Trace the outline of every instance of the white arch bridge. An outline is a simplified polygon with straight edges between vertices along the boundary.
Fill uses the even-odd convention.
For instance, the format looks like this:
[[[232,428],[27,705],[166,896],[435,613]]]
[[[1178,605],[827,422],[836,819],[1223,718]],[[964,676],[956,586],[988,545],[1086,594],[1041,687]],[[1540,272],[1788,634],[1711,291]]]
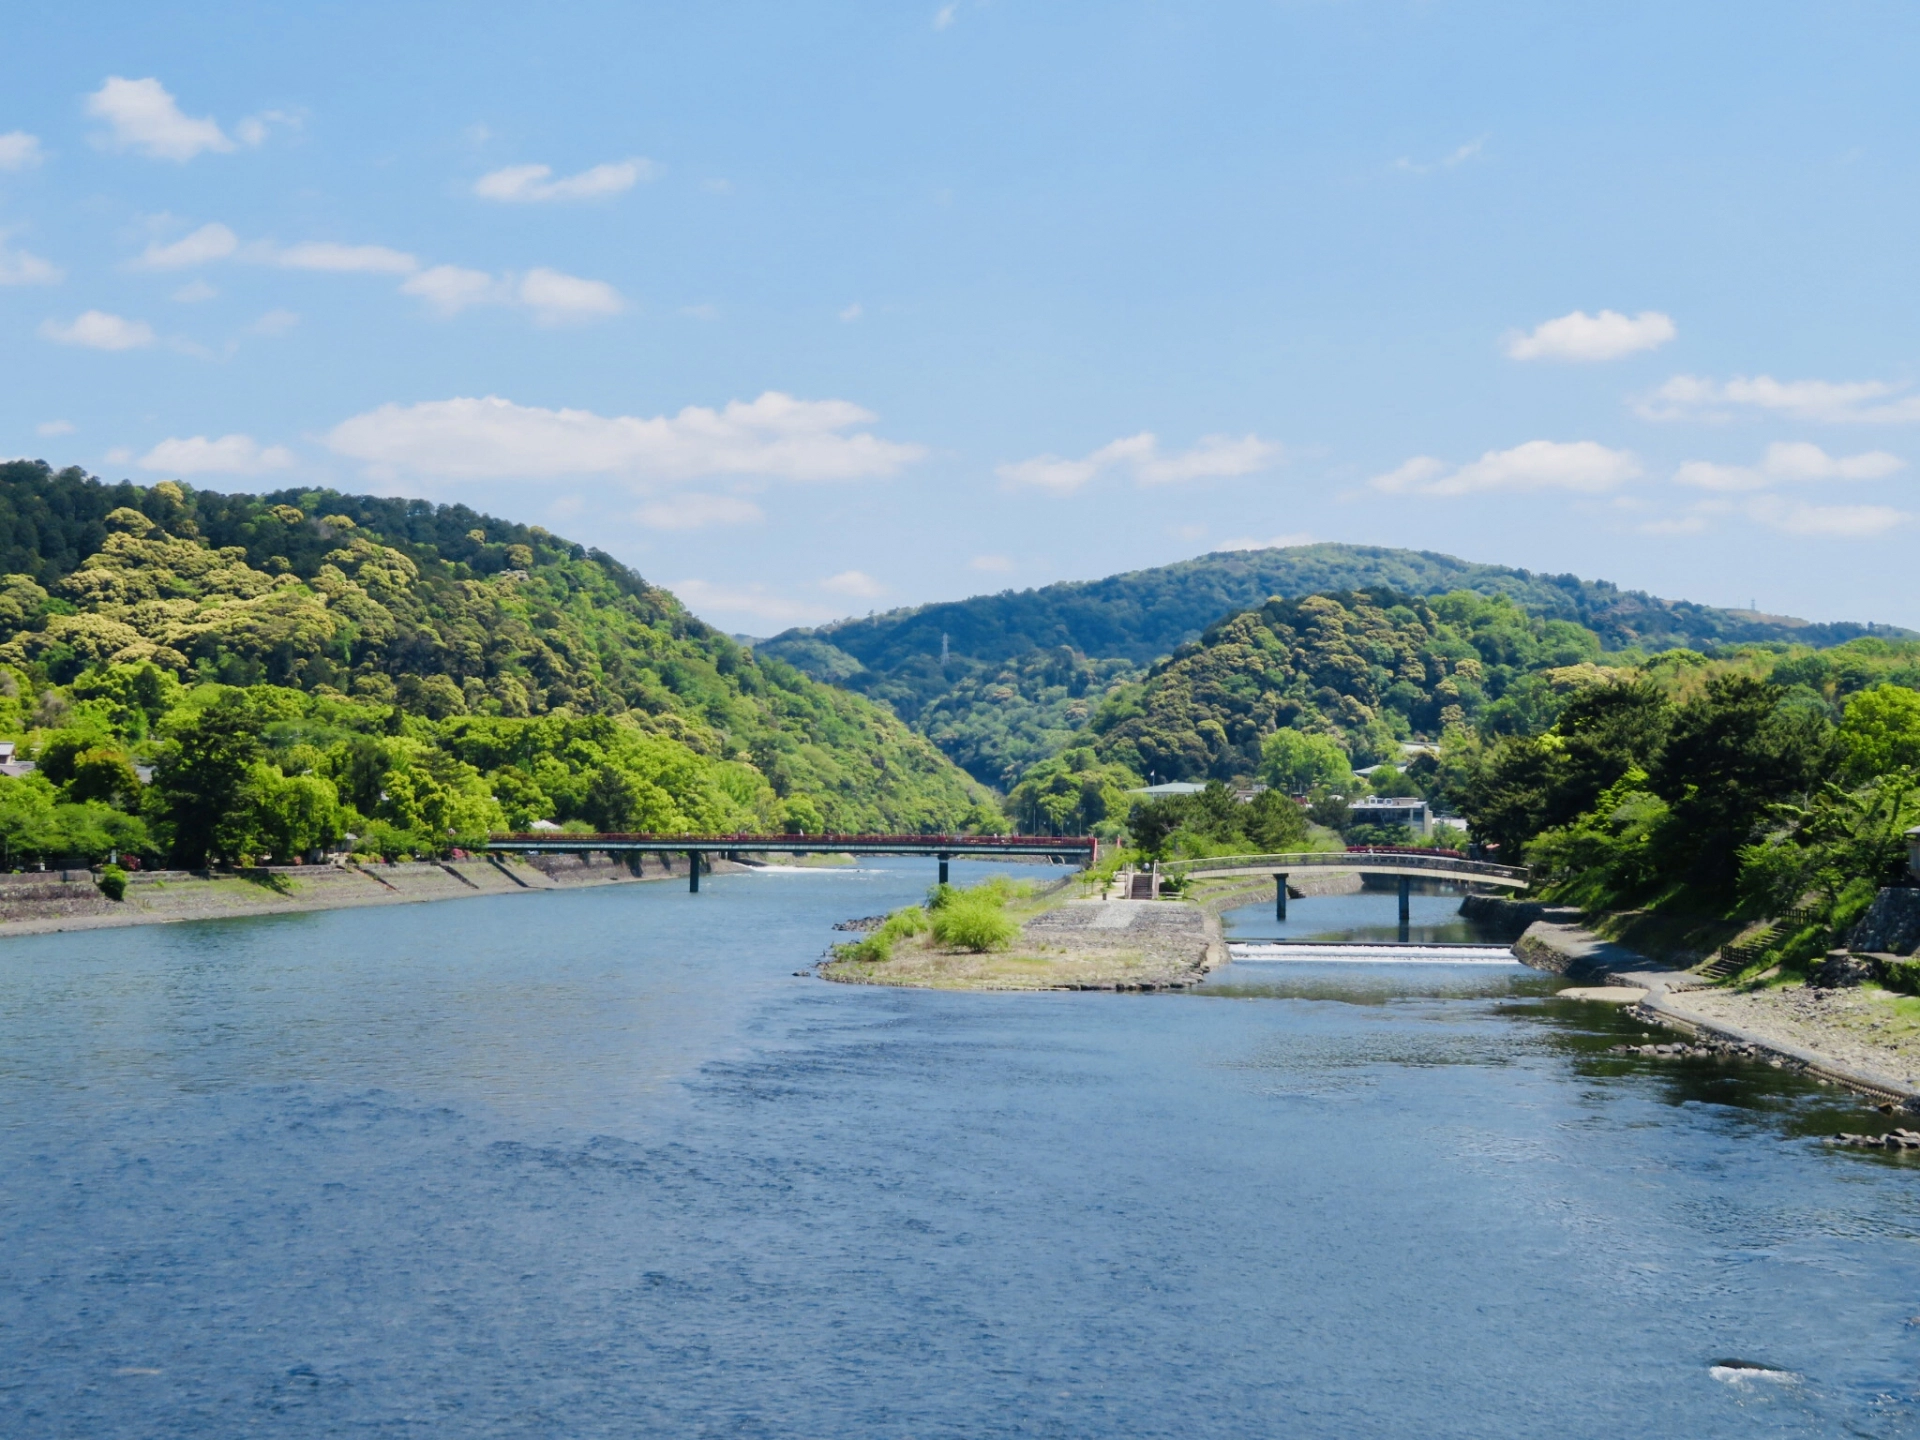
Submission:
[[[1160,872],[1163,877],[1208,878],[1271,874],[1276,882],[1276,919],[1286,919],[1288,875],[1307,870],[1394,876],[1399,878],[1399,922],[1405,926],[1409,921],[1411,881],[1417,877],[1524,890],[1531,883],[1529,870],[1470,860],[1456,853],[1391,847],[1363,847],[1340,852],[1310,852],[1220,857],[1162,862]]]

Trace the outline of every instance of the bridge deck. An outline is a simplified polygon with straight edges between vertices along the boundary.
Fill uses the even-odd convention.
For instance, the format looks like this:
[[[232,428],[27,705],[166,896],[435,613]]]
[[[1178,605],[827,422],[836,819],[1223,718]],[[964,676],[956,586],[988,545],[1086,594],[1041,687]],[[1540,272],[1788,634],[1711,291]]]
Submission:
[[[1450,880],[1524,890],[1530,883],[1530,873],[1525,869],[1437,855],[1362,850],[1346,852],[1311,852],[1265,855],[1216,857],[1194,860],[1163,862],[1160,868],[1163,875],[1222,877],[1240,875],[1287,873],[1311,869]]]
[[[664,835],[640,833],[575,833],[543,831],[492,835],[486,844],[489,851],[520,853],[571,853],[594,852],[653,853],[833,853],[944,856],[983,855],[1067,856],[1091,861],[1097,857],[1097,838],[1089,836],[986,836],[857,834],[779,835],[736,834],[718,835]]]

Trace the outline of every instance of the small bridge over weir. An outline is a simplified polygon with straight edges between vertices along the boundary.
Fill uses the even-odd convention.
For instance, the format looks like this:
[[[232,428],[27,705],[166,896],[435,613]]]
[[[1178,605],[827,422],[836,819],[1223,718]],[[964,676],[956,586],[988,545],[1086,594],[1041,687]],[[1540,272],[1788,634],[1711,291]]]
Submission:
[[[1276,886],[1276,919],[1287,919],[1287,875],[1307,869],[1399,877],[1399,921],[1402,926],[1409,924],[1411,881],[1419,877],[1524,890],[1531,881],[1527,869],[1470,860],[1456,853],[1386,847],[1364,847],[1341,852],[1313,852],[1221,857],[1165,862],[1159,867],[1162,876],[1223,877],[1272,873]]]
[[[849,834],[790,835],[661,835],[642,833],[568,833],[560,830],[491,835],[486,847],[490,853],[575,854],[602,852],[636,862],[641,855],[684,853],[689,861],[689,891],[698,894],[700,874],[715,854],[729,858],[758,853],[839,853],[861,855],[919,855],[937,858],[939,883],[948,883],[948,861],[958,856],[1020,856],[1091,865],[1098,857],[1098,840],[1091,836],[985,836]]]

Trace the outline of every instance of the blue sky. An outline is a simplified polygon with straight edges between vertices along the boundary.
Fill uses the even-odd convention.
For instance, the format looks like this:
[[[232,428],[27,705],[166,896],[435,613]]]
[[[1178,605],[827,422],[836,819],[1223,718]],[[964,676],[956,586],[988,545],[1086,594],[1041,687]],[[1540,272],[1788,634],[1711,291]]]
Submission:
[[[1920,539],[1917,12],[1909,5],[1058,4],[960,0],[878,5],[15,5],[0,54],[0,450],[121,477],[233,490],[312,484],[458,500],[605,547],[727,629],[759,634],[848,613],[1162,563],[1230,545],[1315,539],[1410,546],[1808,617],[1920,623],[1907,557]]]

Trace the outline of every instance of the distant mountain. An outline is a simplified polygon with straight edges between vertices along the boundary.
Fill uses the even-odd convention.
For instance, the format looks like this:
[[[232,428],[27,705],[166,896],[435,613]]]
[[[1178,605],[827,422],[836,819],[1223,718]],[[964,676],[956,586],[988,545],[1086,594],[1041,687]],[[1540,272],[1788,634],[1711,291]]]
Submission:
[[[1598,581],[1471,562],[1432,552],[1334,544],[1216,553],[1168,566],[911,608],[782,633],[754,648],[821,680],[883,700],[979,779],[1005,787],[1026,766],[1054,751],[1085,723],[1099,697],[1230,614],[1262,605],[1270,598],[1379,590],[1417,597],[1462,590],[1508,597],[1538,620],[1568,620],[1595,632],[1607,650],[1694,648],[1776,640],[1824,648],[1866,635],[1908,636],[1895,627],[1848,623],[1827,624],[1668,600]]]

